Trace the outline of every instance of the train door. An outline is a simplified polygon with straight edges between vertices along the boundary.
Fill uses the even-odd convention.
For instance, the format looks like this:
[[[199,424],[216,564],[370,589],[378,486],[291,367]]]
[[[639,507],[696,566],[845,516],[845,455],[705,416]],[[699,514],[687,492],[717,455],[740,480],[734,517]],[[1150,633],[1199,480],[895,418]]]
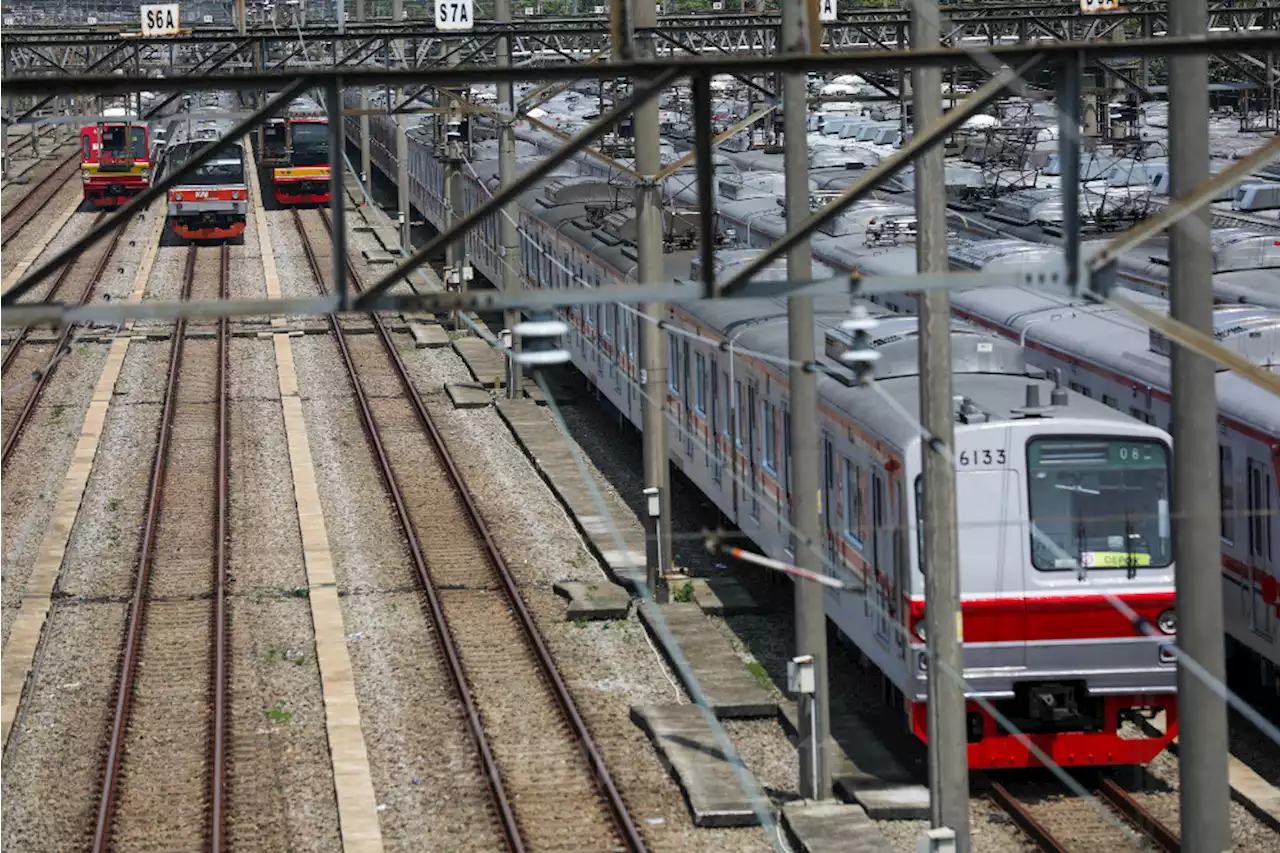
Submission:
[[[836,468],[835,453],[830,436],[824,433],[822,441],[823,451],[822,494],[822,505],[820,509],[821,521],[823,529],[822,534],[825,544],[825,555],[828,562],[834,565],[836,557],[835,549],[836,533],[839,524],[836,503]]]
[[[625,341],[623,336],[626,325],[625,319],[621,324],[624,329],[619,329],[619,320],[621,313],[621,308],[616,305],[608,305],[607,309],[610,334],[613,348],[612,353],[613,358],[611,368],[614,380],[616,394],[621,395],[624,374],[626,369],[626,356]]]
[[[788,532],[785,538],[788,543],[788,549],[793,558],[796,554],[794,528],[790,521],[790,505],[792,490],[792,479],[790,453],[791,444],[790,435],[791,427],[789,409],[785,403],[782,406],[782,431],[781,446],[778,451],[779,463],[782,467],[780,481],[780,494],[778,516],[779,533],[785,528]]]
[[[885,511],[883,485],[873,468],[869,476],[871,491],[871,528],[866,556],[870,559],[875,575],[882,575],[889,580],[881,612],[876,613],[874,621],[877,634],[887,646],[892,632],[892,622],[900,605],[902,588],[901,579],[884,561],[888,552],[888,544],[885,540],[887,533],[884,529],[884,519]]]
[[[1031,666],[1026,642],[1028,615],[1026,593],[1039,585],[1038,571],[1024,559],[1023,551],[1029,535],[1024,522],[1020,473],[1016,470],[991,469],[957,472],[958,550],[962,597],[973,597],[998,602],[998,606],[966,614],[965,637],[968,642],[989,644],[972,653],[966,650],[966,665],[977,668]],[[1052,660],[1041,663],[1051,667]]]
[[[1249,593],[1252,630],[1269,639],[1274,633],[1274,608],[1267,605],[1262,592],[1264,580],[1272,575],[1273,567],[1272,516],[1272,493],[1275,485],[1271,467],[1249,458],[1247,488],[1250,562],[1251,570]]]
[[[757,456],[757,449],[759,441],[759,430],[757,410],[758,402],[758,389],[755,382],[748,382],[746,404],[747,428],[748,487],[750,494],[750,513],[752,520],[759,524],[759,515]]]
[[[694,450],[695,439],[694,422],[694,410],[697,403],[695,384],[691,381],[691,369],[690,344],[687,338],[682,341],[683,348],[681,369],[683,374],[682,381],[685,397],[685,404],[683,408],[684,420],[685,448],[686,456],[692,458]]]
[[[721,397],[717,358],[713,354],[708,358],[710,401],[709,422],[710,426],[708,439],[710,447],[712,475],[713,483],[720,484],[722,480],[722,467],[723,457],[720,438],[723,427],[723,415],[721,411]]]

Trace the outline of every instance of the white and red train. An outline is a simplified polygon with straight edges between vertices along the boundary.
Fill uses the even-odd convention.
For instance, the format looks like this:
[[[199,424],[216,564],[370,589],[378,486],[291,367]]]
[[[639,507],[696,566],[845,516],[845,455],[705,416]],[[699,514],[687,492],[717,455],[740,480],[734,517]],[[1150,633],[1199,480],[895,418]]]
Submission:
[[[167,192],[167,217],[174,234],[185,240],[226,240],[238,238],[245,231],[248,206],[248,188],[246,178],[246,159],[241,140],[227,141],[211,158]],[[158,168],[161,176],[180,167],[195,154],[231,131],[235,123],[228,119],[204,119],[187,117],[174,120],[167,129],[165,146]]]
[[[318,102],[308,96],[301,96],[291,105],[286,116],[268,121],[261,129],[259,152],[275,199],[281,205],[329,204],[330,199],[330,155],[328,121]],[[337,157],[343,152],[332,152]]]
[[[82,127],[80,132],[82,189],[85,200],[95,207],[113,207],[125,204],[150,186],[153,165],[150,147],[150,132],[146,123],[122,121],[105,121]]]
[[[1167,744],[1176,727],[1176,666],[1169,648],[1176,630],[1169,522],[1169,438],[1165,431],[1054,383],[1024,364],[1021,348],[972,325],[955,328],[957,441],[966,671],[972,697],[989,700],[1053,759],[1066,766],[1147,762]],[[822,455],[824,541],[829,571],[865,579],[868,593],[828,592],[828,617],[882,673],[909,729],[927,738],[922,630],[924,581],[916,538],[920,438],[913,425],[895,416],[872,391],[823,377],[817,423]],[[770,360],[786,354],[785,308],[780,304],[730,301],[670,307],[666,323],[717,342],[715,346],[675,333],[668,334],[672,460],[688,478],[765,552],[785,560],[793,544],[784,520],[789,514],[787,375]],[[595,192],[567,168],[530,191],[520,202],[520,267],[527,286],[604,285],[634,278],[635,258],[625,206],[606,219],[593,214],[591,200],[611,194],[606,186]],[[569,309],[572,361],[638,429],[641,425],[637,319],[622,307],[610,305]],[[911,412],[918,406],[914,318],[886,316],[878,336],[880,386]],[[972,700],[969,706],[970,763],[974,769],[1036,765],[1031,752]],[[443,169],[424,136],[410,131],[411,201],[437,226],[443,225]],[[489,221],[467,237],[469,257],[483,275],[501,279],[495,223]],[[1162,711],[1171,724],[1165,737],[1133,739],[1119,732],[1126,717]],[[847,344],[837,326],[850,306],[820,305],[818,337],[834,349]],[[1106,596],[1116,595],[1167,635],[1143,637]],[[472,160],[479,179],[492,188],[497,180],[491,144]],[[671,248],[664,256],[668,274],[688,277],[692,253]],[[468,173],[463,196],[468,210],[487,197]],[[385,150],[375,145],[375,161],[394,172]]]

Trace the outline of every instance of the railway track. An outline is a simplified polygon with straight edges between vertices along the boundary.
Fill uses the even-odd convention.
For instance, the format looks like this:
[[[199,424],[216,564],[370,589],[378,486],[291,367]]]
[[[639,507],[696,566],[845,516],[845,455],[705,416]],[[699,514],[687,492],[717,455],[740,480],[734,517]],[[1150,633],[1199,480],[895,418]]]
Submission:
[[[228,696],[228,659],[226,599],[228,514],[228,331],[226,318],[218,321],[216,336],[195,339],[180,319],[173,332],[137,568],[132,594],[92,844],[94,852],[120,848],[224,849]],[[227,298],[230,252],[224,247],[188,247],[181,298]]]
[[[0,465],[6,465],[44,392],[62,359],[68,351],[77,326],[66,325],[54,342],[31,343],[29,327],[21,328],[6,346],[0,369],[6,389],[4,396],[5,403],[14,402],[3,407],[4,435]],[[77,305],[84,305],[93,297],[122,238],[124,229],[117,229],[109,240],[99,242],[62,268],[42,298],[49,301],[59,295],[69,282],[77,282],[68,288],[78,294],[73,297]],[[25,395],[17,393],[26,386]],[[20,407],[16,402],[19,398],[23,401]]]
[[[11,242],[48,203],[58,191],[79,169],[79,149],[76,148],[50,172],[36,182],[26,194],[6,214],[0,224],[0,248],[7,248]]]
[[[1047,853],[1095,853],[1102,850],[1129,850],[1181,853],[1178,834],[1158,820],[1136,799],[1112,779],[1101,776],[1091,788],[1096,801],[1062,790],[1061,784],[1052,792],[1016,792],[994,780],[986,779],[992,800],[1007,813],[1016,825]]]
[[[330,315],[329,322],[357,402],[361,422],[405,538],[438,640],[439,649],[473,741],[503,836],[511,850],[644,850],[644,843],[564,682],[467,487],[380,317],[370,314],[373,334],[351,334],[347,322]],[[319,211],[293,211],[311,271],[323,290],[331,291],[328,223]],[[381,389],[398,388],[398,394],[375,396],[368,392],[375,380]],[[353,289],[361,288],[357,270],[348,261],[347,272]]]

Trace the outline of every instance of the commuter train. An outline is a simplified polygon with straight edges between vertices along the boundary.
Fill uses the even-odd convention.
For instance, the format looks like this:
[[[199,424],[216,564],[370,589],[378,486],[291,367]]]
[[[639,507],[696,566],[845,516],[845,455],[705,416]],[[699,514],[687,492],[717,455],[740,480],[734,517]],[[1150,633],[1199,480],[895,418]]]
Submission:
[[[81,173],[84,199],[95,207],[112,207],[124,204],[150,186],[152,171],[149,128],[146,124],[126,121],[104,121],[81,128]]]
[[[167,216],[173,232],[180,238],[188,240],[224,240],[238,238],[245,231],[248,206],[248,191],[245,172],[246,160],[242,142],[228,141],[213,157],[167,192]],[[166,134],[166,144],[157,170],[161,176],[178,169],[183,163],[209,143],[226,135],[235,126],[231,120],[180,119],[171,122]]]
[[[1176,733],[1176,667],[1170,646],[1176,633],[1169,505],[1170,452],[1167,432],[1067,388],[1024,364],[1021,348],[975,325],[957,321],[953,330],[960,537],[970,764],[974,769],[1033,766],[1038,759],[972,699],[988,699],[1054,761],[1064,765],[1131,764],[1153,759]],[[821,301],[816,332],[824,347],[817,422],[821,451],[823,545],[827,568],[863,590],[827,592],[827,615],[878,669],[908,728],[927,739],[924,586],[918,538],[921,436],[871,389],[843,380],[838,354],[852,343],[840,327],[850,303]],[[795,552],[788,526],[790,473],[787,374],[774,360],[787,354],[784,304],[732,301],[668,307],[670,380],[667,392],[673,464],[765,552],[783,560]],[[532,188],[520,201],[520,266],[527,287],[622,283],[635,274],[634,221],[617,188],[573,175],[572,166]],[[637,317],[621,305],[568,308],[569,348],[575,365],[637,428],[641,427]],[[876,338],[878,387],[911,413],[918,409],[916,326],[914,317],[884,315]],[[420,132],[410,132],[410,200],[437,226],[443,225],[443,169]],[[468,235],[469,256],[483,275],[500,280],[495,220]],[[1164,712],[1171,725],[1162,737],[1132,739],[1119,733],[1126,718]],[[464,202],[472,210],[496,180],[491,153],[473,163],[479,181],[466,179]],[[669,243],[663,256],[669,276],[690,276],[691,238]],[[1143,637],[1106,596],[1118,596],[1163,634]],[[384,146],[372,152],[382,169],[395,172]],[[741,263],[743,258],[721,251],[722,264]],[[681,230],[679,217],[667,211],[672,234]]]
[[[303,96],[295,100],[284,117],[270,120],[263,125],[260,137],[260,149],[263,169],[267,169],[275,200],[283,205],[326,204],[330,202],[330,159],[328,121],[321,106],[310,97]]]

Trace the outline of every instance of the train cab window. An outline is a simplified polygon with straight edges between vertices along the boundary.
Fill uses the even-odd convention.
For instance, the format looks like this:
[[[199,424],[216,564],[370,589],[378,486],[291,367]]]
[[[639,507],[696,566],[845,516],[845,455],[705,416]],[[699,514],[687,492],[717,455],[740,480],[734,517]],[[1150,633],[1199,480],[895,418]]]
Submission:
[[[1249,459],[1247,493],[1250,555],[1259,560],[1271,561],[1272,556],[1271,525],[1271,503],[1272,477],[1266,465]]]
[[[1228,544],[1234,544],[1234,524],[1235,518],[1234,481],[1233,457],[1231,448],[1220,444],[1219,450],[1220,484],[1221,526],[1221,539]]]
[[[129,126],[127,133],[124,125],[104,126],[101,133],[102,146],[103,150],[118,156],[128,154],[136,158],[145,158],[148,154],[145,128],[138,126]]]
[[[82,137],[82,157],[84,161],[92,161],[92,140],[88,135]]]
[[[1169,502],[1169,459],[1166,445],[1152,439],[1064,438],[1037,438],[1028,443],[1028,484],[1032,564],[1039,570],[1066,570],[1098,568],[1166,568],[1172,560]]]

